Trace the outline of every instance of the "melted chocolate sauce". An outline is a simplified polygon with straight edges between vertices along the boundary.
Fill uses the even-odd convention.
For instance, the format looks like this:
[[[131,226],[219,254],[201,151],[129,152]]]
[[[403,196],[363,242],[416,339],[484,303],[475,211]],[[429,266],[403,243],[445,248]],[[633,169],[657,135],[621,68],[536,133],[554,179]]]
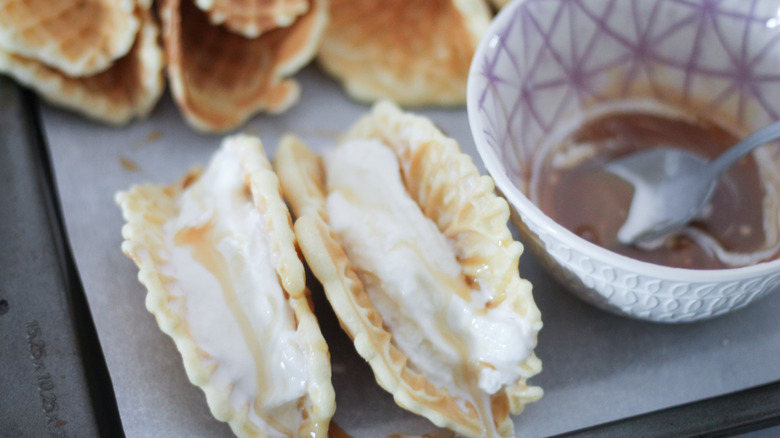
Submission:
[[[632,185],[618,177],[603,170],[604,163],[638,150],[666,145],[685,149],[711,159],[740,140],[735,135],[719,126],[704,120],[687,120],[639,112],[608,114],[587,122],[566,138],[544,163],[537,193],[539,207],[558,223],[589,241],[608,249],[635,259],[668,266],[696,269],[717,269],[728,267],[716,257],[683,235],[670,236],[659,249],[648,250],[619,243],[615,234],[626,219],[633,192]],[[764,192],[754,159],[750,155],[742,159],[723,175],[715,191],[707,214],[690,224],[715,238],[726,250],[745,253],[757,250],[765,241],[763,225],[762,202]],[[591,157],[573,166],[554,165],[556,152],[583,147],[595,149]]]

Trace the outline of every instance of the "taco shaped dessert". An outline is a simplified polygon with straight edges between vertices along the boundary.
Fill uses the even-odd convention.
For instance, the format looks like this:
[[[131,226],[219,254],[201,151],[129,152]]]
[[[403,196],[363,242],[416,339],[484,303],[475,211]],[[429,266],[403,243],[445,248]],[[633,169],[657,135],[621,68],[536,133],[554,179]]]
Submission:
[[[291,77],[314,57],[327,22],[327,0],[312,0],[304,13],[287,26],[265,32],[254,38],[247,38],[224,27],[211,25],[208,14],[197,7],[193,0],[161,0],[158,5],[162,26],[162,38],[167,60],[167,75],[173,97],[187,122],[198,131],[223,132],[235,128],[259,112],[282,113],[298,102],[301,91],[299,83]]]
[[[189,379],[204,391],[211,411],[217,419],[228,422],[238,437],[326,436],[335,405],[328,349],[311,308],[288,211],[280,195],[278,179],[271,169],[259,140],[246,136],[234,136],[225,140],[205,171],[194,170],[179,182],[170,186],[140,185],[115,196],[125,218],[123,251],[139,266],[139,279],[148,289],[146,306],[155,316],[161,329],[173,339],[182,356]]]
[[[58,0],[44,7],[20,0],[0,0],[0,74],[7,74],[51,103],[79,112],[95,120],[112,124],[124,124],[135,118],[144,118],[152,111],[164,89],[164,56],[158,41],[159,31],[149,0],[127,1],[95,1],[81,2]],[[44,46],[25,49],[13,46],[9,48],[2,44],[3,33],[15,30]],[[129,32],[128,41],[119,44],[115,38],[125,31]],[[50,61],[47,56],[56,55],[65,65]],[[24,23],[29,32],[25,33],[15,28]],[[130,15],[122,19],[125,7],[131,7]],[[129,44],[126,51],[117,52],[125,43]],[[103,67],[99,72],[90,67]],[[60,35],[55,30],[65,32]]]
[[[510,413],[520,413],[526,403],[540,399],[542,390],[528,385],[527,379],[541,371],[541,363],[533,352],[541,325],[540,314],[532,298],[530,283],[519,276],[518,261],[523,246],[512,239],[507,223],[509,212],[506,202],[495,195],[492,179],[480,175],[468,156],[460,152],[456,142],[444,136],[427,119],[404,113],[387,101],[376,105],[371,114],[358,122],[338,146],[319,157],[294,136],[284,138],[274,161],[286,197],[297,217],[294,229],[306,261],[321,284],[342,326],[353,340],[359,354],[369,362],[380,385],[392,394],[399,405],[467,437],[514,436]]]

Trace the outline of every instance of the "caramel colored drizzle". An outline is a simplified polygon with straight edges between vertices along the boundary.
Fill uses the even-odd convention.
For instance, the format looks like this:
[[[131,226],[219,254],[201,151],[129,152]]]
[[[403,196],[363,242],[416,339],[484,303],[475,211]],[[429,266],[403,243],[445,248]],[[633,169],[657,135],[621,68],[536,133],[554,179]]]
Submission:
[[[140,168],[135,162],[128,158],[120,156],[119,161],[123,168],[129,171],[133,172],[137,172],[141,169]]]
[[[270,389],[266,366],[270,365],[264,359],[265,355],[261,348],[268,342],[262,342],[255,332],[248,316],[244,311],[234,286],[230,279],[230,269],[228,261],[216,247],[215,242],[222,240],[214,235],[214,225],[210,223],[204,226],[195,228],[191,227],[178,231],[174,237],[174,244],[181,246],[189,246],[192,251],[193,258],[214,276],[220,284],[225,303],[230,311],[239,327],[243,338],[254,360],[256,373],[256,396],[253,404],[256,412],[273,428],[289,436],[294,436],[294,431],[289,430],[273,418],[261,415],[260,408],[257,401],[266,399],[269,395]]]
[[[463,339],[454,334],[449,325],[447,311],[453,296],[449,295],[445,297],[447,302],[445,306],[440,306],[435,314],[436,326],[442,338],[457,352],[460,359],[460,368],[453,377],[457,386],[465,390],[470,395],[471,401],[478,415],[487,426],[486,433],[487,437],[499,436],[495,426],[489,398],[479,387],[478,378],[481,364],[471,362],[469,352]],[[424,255],[418,246],[412,242],[407,241],[397,244],[405,246],[416,253],[419,259],[424,265],[426,270],[430,273],[444,286],[447,292],[456,294],[467,303],[471,302],[471,289],[462,272],[456,278],[448,274],[432,264]]]
[[[455,277],[446,273],[429,261],[416,243],[408,240],[397,243],[393,248],[405,247],[414,252],[426,270],[444,286],[447,293],[445,297],[446,304],[438,307],[435,315],[436,327],[441,337],[457,354],[460,360],[460,365],[452,377],[456,386],[466,391],[469,395],[472,406],[485,426],[485,437],[496,437],[500,436],[496,428],[489,395],[484,393],[479,387],[478,378],[482,363],[472,363],[465,340],[455,334],[450,328],[448,320],[448,309],[453,293],[457,295],[467,303],[471,302],[471,295],[472,289],[463,273]],[[345,193],[344,188],[340,187],[339,191],[352,202],[357,202],[357,197],[352,194]],[[362,281],[367,288],[379,283],[372,281]],[[373,275],[358,268],[362,280],[368,275]]]
[[[393,249],[404,247],[415,253],[420,261],[424,264],[425,270],[430,273],[442,284],[446,286],[447,291],[453,292],[462,298],[467,303],[471,301],[471,293],[472,289],[469,285],[465,277],[462,273],[457,277],[453,277],[431,263],[427,259],[420,249],[414,242],[406,241],[396,243]]]
[[[156,141],[162,138],[164,136],[163,135],[162,131],[158,130],[154,130],[150,132],[149,132],[146,137],[145,139],[147,143],[151,143]]]

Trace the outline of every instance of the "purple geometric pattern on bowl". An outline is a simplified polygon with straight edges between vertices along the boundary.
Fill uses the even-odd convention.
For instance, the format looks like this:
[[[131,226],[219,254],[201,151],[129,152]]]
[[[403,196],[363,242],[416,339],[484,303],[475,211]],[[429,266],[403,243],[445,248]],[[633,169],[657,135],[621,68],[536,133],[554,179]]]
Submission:
[[[650,99],[674,106],[692,107],[701,112],[733,121],[745,129],[756,129],[780,117],[780,4],[754,0],[528,0],[512,11],[513,17],[492,37],[491,48],[479,62],[478,71],[485,79],[478,106],[484,114],[501,111],[506,118],[483,118],[486,123],[485,135],[490,146],[506,165],[509,178],[524,188],[534,151],[541,141],[561,122],[597,103],[619,99]]]
[[[659,267],[615,255],[575,236],[547,217],[523,195],[537,150],[557,127],[581,118],[590,109],[608,101],[651,101],[705,114],[740,130],[757,129],[780,117],[780,0],[515,0],[500,13],[476,53],[468,86],[468,113],[477,147],[486,167],[513,208],[513,218],[525,242],[553,276],[575,294],[592,304],[619,314],[652,321],[679,322],[706,319],[738,309],[767,294],[780,291],[780,260],[743,268],[717,271],[694,271]],[[760,148],[755,155],[770,179],[780,186],[780,146]]]

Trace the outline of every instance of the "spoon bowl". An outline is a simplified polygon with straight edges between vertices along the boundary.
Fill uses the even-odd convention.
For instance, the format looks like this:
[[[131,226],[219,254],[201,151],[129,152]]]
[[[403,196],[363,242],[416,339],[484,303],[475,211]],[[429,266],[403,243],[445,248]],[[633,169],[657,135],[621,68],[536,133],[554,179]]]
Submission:
[[[707,204],[723,172],[752,150],[767,143],[780,138],[780,121],[771,124],[749,136],[730,148],[711,162],[697,155],[677,148],[663,147],[637,152],[610,162],[605,166],[605,170],[619,176],[634,186],[634,193],[626,220],[617,233],[618,240],[624,244],[634,244],[653,241],[663,238],[697,217]]]
[[[609,250],[563,226],[539,208],[531,197],[535,179],[544,181],[538,172],[551,147],[571,128],[606,111],[640,111],[666,115],[702,115],[713,122],[753,132],[780,118],[780,83],[777,79],[780,53],[777,13],[780,0],[697,2],[632,0],[579,2],[539,0],[510,1],[495,18],[474,55],[468,83],[468,111],[470,127],[482,162],[507,200],[518,236],[527,250],[520,262],[521,272],[541,291],[560,287],[593,305],[619,315],[649,321],[673,323],[700,321],[734,312],[780,290],[780,260],[771,254],[762,262],[728,268],[703,270],[671,267],[642,261]],[[780,193],[780,146],[773,145],[755,152],[761,185]],[[551,293],[539,297],[553,307],[554,301],[576,316],[579,303]],[[767,221],[778,224],[780,213],[764,210]],[[601,192],[590,192],[594,209],[599,208]]]

